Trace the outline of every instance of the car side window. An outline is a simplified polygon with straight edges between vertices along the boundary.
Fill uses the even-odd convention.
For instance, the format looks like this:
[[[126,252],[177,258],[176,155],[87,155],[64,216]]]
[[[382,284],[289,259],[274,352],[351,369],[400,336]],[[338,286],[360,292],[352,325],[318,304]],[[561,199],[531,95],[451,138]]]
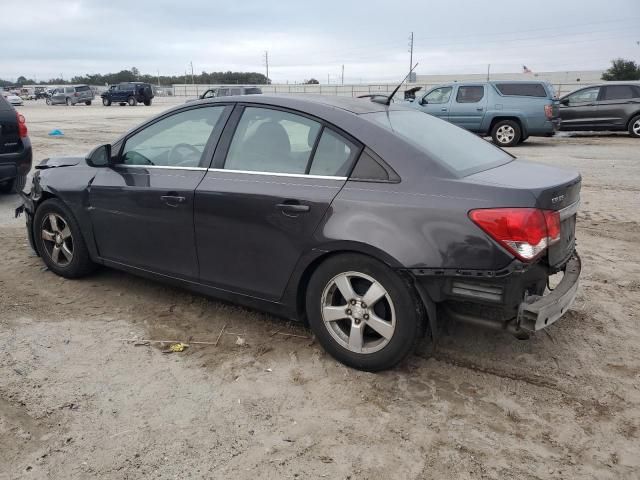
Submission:
[[[228,89],[218,89],[216,93],[216,96],[218,97],[225,96],[229,96]]]
[[[605,87],[604,96],[603,100],[612,100],[631,99],[635,97],[635,95],[632,87],[628,85],[612,85]]]
[[[215,90],[210,90],[206,91],[202,98],[204,99],[207,98],[213,98],[215,95]]]
[[[424,96],[424,100],[429,104],[439,104],[448,103],[452,92],[452,87],[443,87],[435,89],[428,93]]]
[[[315,152],[309,172],[310,175],[335,176],[346,177],[358,148],[351,142],[326,127],[323,132]]]
[[[231,88],[230,91],[229,95],[241,95],[241,89],[239,88]]]
[[[74,88],[72,87],[65,87],[65,93],[72,93],[74,92]]]
[[[600,87],[594,87],[590,88],[584,89],[569,95],[567,98],[570,104],[580,103],[593,102],[597,100],[600,89]]]
[[[321,128],[319,123],[302,116],[278,110],[255,107],[246,107],[235,131],[227,156],[224,168],[234,170],[300,174],[305,173],[316,140]]]
[[[150,125],[127,139],[123,149],[121,159],[123,164],[128,165],[183,167],[199,167],[205,147],[212,132],[224,110],[224,106],[209,107],[192,109],[176,113]]]
[[[457,93],[456,98],[456,103],[475,103],[480,101],[484,96],[484,86],[460,86]]]

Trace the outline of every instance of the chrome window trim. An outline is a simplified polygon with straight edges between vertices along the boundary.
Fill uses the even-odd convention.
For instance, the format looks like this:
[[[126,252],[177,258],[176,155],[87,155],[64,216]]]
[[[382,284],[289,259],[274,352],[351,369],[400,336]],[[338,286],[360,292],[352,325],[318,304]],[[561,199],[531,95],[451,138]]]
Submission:
[[[131,165],[119,163],[114,166],[121,167],[134,168],[157,169],[183,170],[207,171],[207,167],[193,167],[173,166],[151,165]]]
[[[272,176],[315,179],[334,180],[346,181],[349,178],[345,176],[327,176],[307,174],[282,173],[276,172],[254,171],[239,170],[219,168],[209,168],[208,171],[215,172],[223,172],[245,174],[253,175]]]

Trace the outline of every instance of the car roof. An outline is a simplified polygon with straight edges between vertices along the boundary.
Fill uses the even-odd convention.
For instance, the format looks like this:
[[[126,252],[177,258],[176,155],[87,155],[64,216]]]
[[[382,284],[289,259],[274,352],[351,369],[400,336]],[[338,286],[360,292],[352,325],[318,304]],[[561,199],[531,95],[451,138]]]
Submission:
[[[210,99],[205,99],[195,100],[199,103],[223,103],[228,102],[251,103],[255,103],[294,109],[309,112],[307,113],[321,115],[321,111],[330,108],[335,108],[355,114],[363,114],[384,111],[390,109],[398,110],[410,109],[409,107],[399,104],[392,104],[389,106],[379,103],[373,102],[367,98],[360,98],[323,95],[301,94],[299,95],[251,95],[219,97]]]

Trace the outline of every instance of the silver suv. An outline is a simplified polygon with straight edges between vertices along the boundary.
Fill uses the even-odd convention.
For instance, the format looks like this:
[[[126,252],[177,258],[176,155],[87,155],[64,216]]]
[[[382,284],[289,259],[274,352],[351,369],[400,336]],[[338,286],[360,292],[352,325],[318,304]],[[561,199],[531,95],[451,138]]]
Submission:
[[[47,99],[46,101],[47,105],[64,104],[69,106],[78,104],[79,103],[83,103],[90,106],[94,97],[94,91],[87,85],[76,86],[62,87],[55,89]]]

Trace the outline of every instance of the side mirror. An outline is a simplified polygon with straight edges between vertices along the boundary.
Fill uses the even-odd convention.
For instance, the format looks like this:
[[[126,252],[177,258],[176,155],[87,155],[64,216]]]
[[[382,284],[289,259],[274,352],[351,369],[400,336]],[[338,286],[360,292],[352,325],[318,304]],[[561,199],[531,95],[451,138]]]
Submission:
[[[421,105],[429,104],[428,103],[428,101],[424,98],[422,98],[419,103]]]
[[[99,168],[103,167],[107,167],[110,165],[111,153],[111,144],[105,144],[95,148],[88,154],[86,158],[87,164],[93,167]]]
[[[565,98],[560,100],[560,104],[565,105],[563,106],[568,106],[570,102],[568,98]]]

